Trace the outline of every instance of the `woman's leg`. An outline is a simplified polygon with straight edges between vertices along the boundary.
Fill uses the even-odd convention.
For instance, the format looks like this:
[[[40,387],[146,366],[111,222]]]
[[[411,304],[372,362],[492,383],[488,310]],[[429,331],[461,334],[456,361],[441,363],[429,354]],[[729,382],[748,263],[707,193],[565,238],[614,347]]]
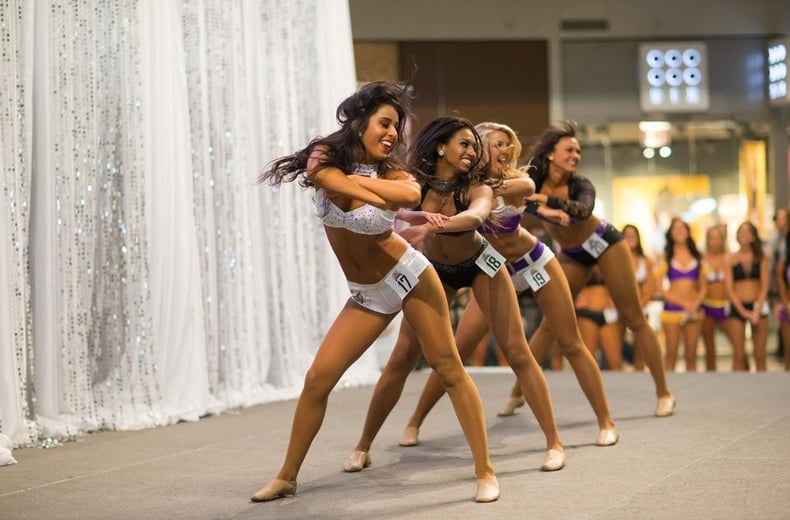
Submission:
[[[635,277],[627,275],[633,274],[633,269],[629,255],[628,247],[625,241],[620,241],[607,249],[599,258],[598,265],[620,315],[634,334],[635,341],[644,352],[646,362],[654,381],[658,403],[655,415],[662,416],[672,415],[675,404],[675,400],[668,388],[662,360],[661,349],[656,335],[645,317],[640,304]]]
[[[702,322],[702,327],[701,331],[705,349],[705,359],[706,371],[716,371],[716,348],[715,339],[716,321],[711,318],[705,317]]]
[[[633,366],[635,371],[640,372],[644,371],[645,367],[644,353],[644,349],[641,348],[636,337],[632,330],[633,346]]]
[[[600,330],[600,341],[604,356],[610,371],[622,371],[622,366],[623,338],[621,330],[617,323],[606,323]]]
[[[251,497],[253,501],[266,501],[294,494],[296,490],[296,478],[310,446],[324,419],[329,394],[347,369],[351,366],[384,330],[393,317],[379,314],[362,308],[349,300],[331,326],[317,352],[313,362],[306,375],[303,389],[296,405],[290,438],[284,462],[275,479]]]
[[[768,319],[764,317],[760,319],[756,325],[752,325],[752,339],[756,370],[759,371],[767,371],[767,361],[766,357],[768,330]]]
[[[550,282],[543,286],[535,295],[536,301],[544,312],[547,324],[556,339],[557,348],[569,362],[584,393],[593,408],[600,429],[610,429],[615,427],[611,417],[600,371],[593,356],[585,345],[576,317],[570,287],[559,263],[556,259],[552,259],[545,267],[551,278]],[[615,324],[615,334],[620,331]]]
[[[787,346],[784,353],[785,369],[786,371],[790,371],[790,323],[780,322],[780,330],[782,337],[783,345]]]
[[[370,457],[366,454],[370,451],[372,443],[386,419],[400,398],[408,376],[415,367],[420,357],[420,344],[408,320],[404,314],[397,340],[389,359],[378,380],[370,400],[362,433],[354,451],[344,465],[346,471],[359,471],[370,464]]]
[[[524,396],[546,437],[547,449],[558,452],[554,457],[562,457],[562,461],[556,460],[557,467],[544,465],[544,469],[557,470],[564,465],[564,450],[558,433],[549,390],[543,371],[531,352],[525,336],[516,294],[509,276],[504,270],[500,270],[493,278],[478,276],[473,283],[473,289],[477,302],[491,327],[498,344],[519,381]]]
[[[583,342],[595,363],[595,358],[599,345],[599,336],[598,332],[599,326],[594,320],[581,316],[577,316],[577,322],[581,337],[583,338]]]
[[[470,358],[470,366],[480,367],[481,366],[485,366],[488,353],[489,343],[489,338],[485,335],[478,343],[474,349]]]
[[[475,470],[478,480],[478,501],[487,501],[497,499],[485,497],[486,493],[480,494],[481,481],[486,482],[495,481],[494,473],[489,456],[486,430],[481,400],[477,389],[462,363],[454,342],[447,301],[439,289],[440,282],[435,270],[429,268],[422,273],[419,283],[404,302],[404,318],[410,322],[421,345],[425,359],[438,375],[442,384],[450,398],[457,417],[472,452],[475,462]]]
[[[468,359],[482,339],[488,339],[489,327],[473,295],[470,295],[467,305],[456,328],[455,339],[461,360]],[[427,380],[414,411],[406,426],[400,445],[405,446],[413,446],[418,444],[418,431],[425,418],[445,392],[437,374],[432,371]]]
[[[546,312],[544,312],[540,323],[534,333],[529,339],[530,348],[536,360],[539,364],[543,362],[546,356],[551,349],[554,341],[554,334],[547,322]],[[567,263],[560,262],[561,266],[569,285],[573,299],[577,295],[589,276],[591,268],[574,263]],[[512,387],[505,409],[499,415],[503,416],[512,415],[513,408],[512,405],[523,399],[519,382],[517,380]]]
[[[679,323],[669,322],[662,322],[662,327],[664,332],[665,342],[664,370],[674,372],[676,369],[677,357],[678,353],[681,327]]]
[[[736,317],[728,317],[726,320],[729,333],[729,338],[732,345],[733,353],[732,371],[746,371],[745,344],[745,329],[746,325],[744,321]]]
[[[697,349],[701,326],[701,320],[695,320],[686,323],[683,330],[684,338],[684,351],[686,367],[686,372],[696,372]]]

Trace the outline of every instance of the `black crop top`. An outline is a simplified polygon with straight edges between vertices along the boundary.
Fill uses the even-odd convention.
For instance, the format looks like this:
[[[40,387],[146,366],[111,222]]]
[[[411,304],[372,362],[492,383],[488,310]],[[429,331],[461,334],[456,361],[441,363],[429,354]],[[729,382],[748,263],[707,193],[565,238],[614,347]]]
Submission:
[[[751,279],[760,279],[760,266],[759,262],[752,262],[749,273],[747,274],[744,269],[742,264],[739,262],[732,267],[732,275],[734,281],[740,280]]]
[[[569,199],[554,197],[548,197],[547,206],[554,209],[560,209],[566,213],[571,217],[571,222],[588,219],[592,214],[595,203],[596,194],[594,186],[590,180],[585,177],[573,174],[568,180],[568,189]],[[545,179],[533,179],[536,184],[535,192],[539,193]]]
[[[453,191],[453,200],[456,212],[457,214],[464,211],[469,208],[461,200],[460,191]],[[455,231],[449,231],[445,232],[441,231],[436,232],[440,234],[450,236],[459,236],[476,231],[473,229],[469,230]],[[421,194],[421,202],[414,210],[422,210],[422,203],[430,187],[427,183],[422,187]]]

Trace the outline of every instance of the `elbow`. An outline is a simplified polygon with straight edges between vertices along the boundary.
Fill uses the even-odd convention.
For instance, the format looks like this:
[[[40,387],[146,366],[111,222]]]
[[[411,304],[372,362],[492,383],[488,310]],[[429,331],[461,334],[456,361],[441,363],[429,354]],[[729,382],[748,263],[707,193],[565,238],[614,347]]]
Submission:
[[[412,189],[406,190],[402,202],[404,207],[415,207],[419,205],[421,201],[421,192],[418,184]]]
[[[476,229],[481,226],[482,226],[486,219],[482,216],[478,214],[472,214],[474,215],[470,215],[470,229]]]
[[[534,180],[527,176],[525,180],[526,184],[525,192],[524,196],[530,196],[534,194],[535,192],[535,185]]]

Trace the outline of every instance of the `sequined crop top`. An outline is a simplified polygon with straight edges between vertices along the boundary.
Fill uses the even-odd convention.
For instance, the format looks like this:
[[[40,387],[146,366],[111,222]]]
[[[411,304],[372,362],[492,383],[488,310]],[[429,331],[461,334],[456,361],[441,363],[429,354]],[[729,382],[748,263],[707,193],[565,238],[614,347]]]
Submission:
[[[506,204],[502,196],[497,196],[496,199],[499,203],[497,207],[491,210],[491,217],[478,227],[479,232],[485,234],[507,234],[516,231],[520,226],[521,219],[525,209],[524,205],[517,207],[513,205]]]
[[[376,235],[384,233],[393,228],[396,212],[392,210],[383,210],[368,203],[348,211],[343,211],[330,200],[326,190],[319,188],[315,192],[314,205],[314,212],[322,221],[325,226],[333,228],[342,228],[357,234],[368,235]],[[376,166],[371,165],[355,164],[351,173],[377,178]]]

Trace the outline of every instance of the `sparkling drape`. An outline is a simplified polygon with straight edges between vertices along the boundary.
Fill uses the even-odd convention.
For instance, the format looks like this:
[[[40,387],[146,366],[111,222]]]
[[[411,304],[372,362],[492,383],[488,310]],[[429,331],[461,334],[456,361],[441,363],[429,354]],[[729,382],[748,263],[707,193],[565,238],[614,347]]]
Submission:
[[[348,7],[345,0],[65,0],[44,2],[7,0],[0,7],[0,86],[4,95],[0,121],[4,191],[0,200],[0,299],[0,433],[15,446],[46,442],[98,429],[129,429],[150,427],[295,395],[322,335],[348,291],[318,223],[311,213],[311,193],[290,184],[276,192],[253,183],[256,174],[269,160],[305,145],[312,137],[335,129],[334,108],[355,87]],[[368,355],[347,374],[344,384],[367,383],[376,375],[376,362]]]

